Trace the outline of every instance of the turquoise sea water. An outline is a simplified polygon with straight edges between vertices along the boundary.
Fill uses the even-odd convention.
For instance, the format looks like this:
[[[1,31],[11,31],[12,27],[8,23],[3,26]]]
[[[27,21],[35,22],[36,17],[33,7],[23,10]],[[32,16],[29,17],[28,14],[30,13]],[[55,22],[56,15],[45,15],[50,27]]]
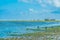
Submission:
[[[5,21],[7,22],[0,22],[0,37],[9,37],[7,36],[9,32],[10,33],[17,33],[21,34],[26,33],[30,33],[34,31],[27,31],[26,28],[36,28],[37,26],[42,27],[48,27],[60,25],[60,22],[9,22]]]

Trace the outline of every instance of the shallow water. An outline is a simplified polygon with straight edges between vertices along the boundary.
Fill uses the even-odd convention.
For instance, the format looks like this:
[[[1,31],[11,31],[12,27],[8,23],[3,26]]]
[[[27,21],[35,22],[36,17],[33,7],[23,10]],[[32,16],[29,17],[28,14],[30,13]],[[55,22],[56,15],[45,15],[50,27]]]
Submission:
[[[7,37],[8,32],[11,33],[15,33],[13,32],[17,33],[16,32],[21,34],[24,33],[30,33],[34,31],[27,31],[26,29],[27,27],[30,28],[28,27],[35,28],[38,26],[41,27],[47,27],[45,26],[49,27],[53,26],[60,25],[60,22],[0,22],[0,37]]]

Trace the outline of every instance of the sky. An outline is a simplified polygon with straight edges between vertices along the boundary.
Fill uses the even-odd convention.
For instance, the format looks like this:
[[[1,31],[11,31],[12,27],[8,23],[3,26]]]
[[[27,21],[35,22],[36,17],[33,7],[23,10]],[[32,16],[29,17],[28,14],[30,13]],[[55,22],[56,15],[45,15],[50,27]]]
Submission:
[[[60,20],[60,0],[0,0],[0,20],[38,20],[51,19],[55,19]]]

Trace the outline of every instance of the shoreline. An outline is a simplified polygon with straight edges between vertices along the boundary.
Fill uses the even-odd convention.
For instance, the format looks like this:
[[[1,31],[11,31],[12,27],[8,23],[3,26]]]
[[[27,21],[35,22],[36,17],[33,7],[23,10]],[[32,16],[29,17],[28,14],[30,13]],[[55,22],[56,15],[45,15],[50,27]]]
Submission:
[[[0,22],[60,22],[60,20],[51,21],[39,20],[0,20]]]

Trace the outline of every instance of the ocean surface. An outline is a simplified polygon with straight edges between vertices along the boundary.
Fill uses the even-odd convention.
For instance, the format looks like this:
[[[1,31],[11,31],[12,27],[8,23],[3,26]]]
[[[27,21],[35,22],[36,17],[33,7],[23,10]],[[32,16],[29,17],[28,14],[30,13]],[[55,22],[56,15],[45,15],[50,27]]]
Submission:
[[[9,37],[8,34],[9,33],[20,33],[18,34],[30,33],[34,31],[29,31],[31,30],[27,31],[26,28],[36,28],[37,26],[42,27],[48,27],[60,25],[60,22],[11,22],[5,21],[7,22],[0,22],[0,37]]]

